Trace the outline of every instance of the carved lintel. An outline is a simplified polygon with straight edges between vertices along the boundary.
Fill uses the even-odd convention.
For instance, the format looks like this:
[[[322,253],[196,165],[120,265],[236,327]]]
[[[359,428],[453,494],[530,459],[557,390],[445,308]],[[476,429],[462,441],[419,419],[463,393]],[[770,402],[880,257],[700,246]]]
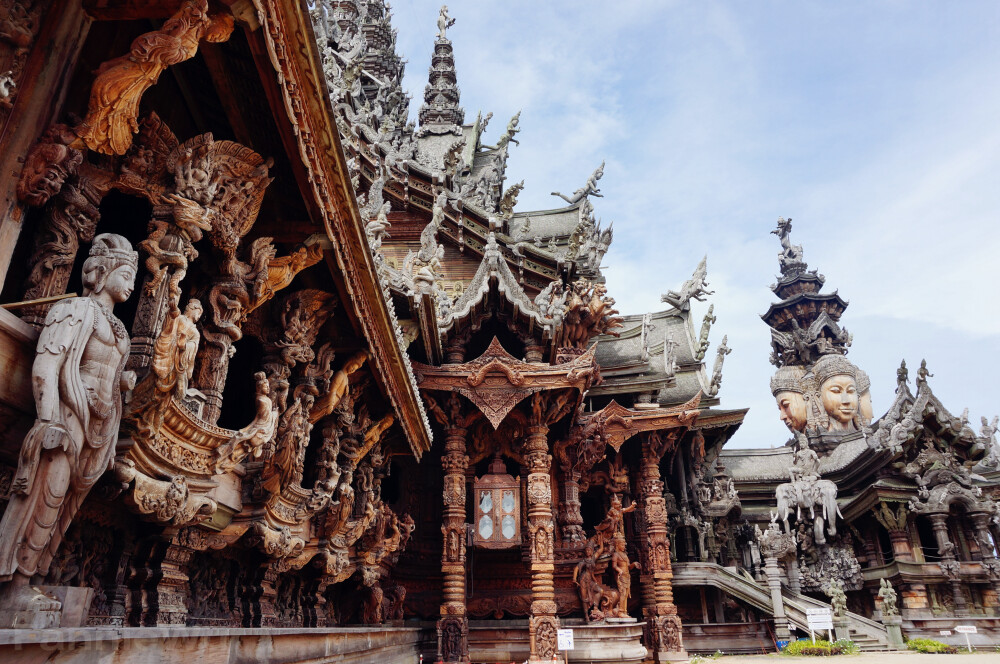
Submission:
[[[463,364],[450,364],[437,367],[414,363],[421,389],[458,392],[474,403],[496,429],[517,404],[530,395],[547,390],[573,388],[582,391],[589,387],[597,371],[592,348],[568,365],[553,365],[524,362],[513,357],[503,348],[498,339],[494,339],[487,350],[479,358]]]

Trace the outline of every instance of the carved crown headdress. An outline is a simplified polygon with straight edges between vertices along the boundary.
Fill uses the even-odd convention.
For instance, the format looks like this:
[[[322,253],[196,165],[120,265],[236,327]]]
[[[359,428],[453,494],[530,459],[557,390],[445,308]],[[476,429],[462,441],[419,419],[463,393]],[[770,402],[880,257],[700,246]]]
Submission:
[[[852,363],[842,355],[836,354],[829,354],[821,357],[813,366],[812,371],[816,377],[820,384],[833,377],[839,375],[846,375],[852,377],[858,384],[860,393],[860,386],[859,373],[863,373]]]
[[[779,368],[770,380],[770,386],[772,395],[776,395],[781,392],[789,391],[804,394],[806,390],[803,379],[806,373],[805,367],[790,365]]]
[[[104,233],[95,237],[89,253],[89,258],[108,258],[116,262],[115,268],[127,264],[137,270],[138,267],[138,252],[134,251],[130,242],[123,236],[111,233]]]

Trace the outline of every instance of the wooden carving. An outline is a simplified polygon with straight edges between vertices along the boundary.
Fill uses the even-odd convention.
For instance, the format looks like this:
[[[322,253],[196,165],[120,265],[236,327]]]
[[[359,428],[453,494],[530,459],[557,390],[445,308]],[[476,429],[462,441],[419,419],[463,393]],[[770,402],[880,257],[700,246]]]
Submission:
[[[82,144],[92,150],[105,154],[123,155],[131,145],[133,136],[138,130],[139,105],[145,91],[155,83],[166,68],[192,58],[196,54],[199,42],[203,39],[209,42],[222,42],[228,39],[234,27],[234,20],[231,14],[209,13],[207,0],[187,0],[176,14],[166,21],[161,29],[141,35],[133,41],[128,54],[104,63],[98,70],[97,77],[92,87],[87,116],[75,130]]]
[[[603,439],[618,452],[625,441],[640,432],[691,426],[700,414],[698,407],[702,396],[700,392],[687,402],[675,407],[650,410],[633,410],[620,405],[614,400],[600,411],[589,413],[580,419],[582,423],[600,422]]]
[[[524,362],[515,358],[504,349],[495,337],[487,349],[479,358],[463,364],[449,364],[438,367],[413,363],[422,390],[437,390],[458,392],[478,407],[495,429],[523,398],[542,391],[570,387],[583,391],[589,386],[596,372],[594,348],[575,358],[570,364],[554,365]]]
[[[174,394],[183,399],[187,391],[189,382],[194,370],[194,363],[200,339],[200,333],[195,325],[202,315],[203,309],[199,299],[190,299],[183,313],[177,312],[171,314],[155,344],[152,367],[156,378],[156,386],[159,391],[168,394]]]
[[[43,134],[27,156],[17,187],[18,198],[24,203],[36,207],[41,207],[60,191],[69,177],[75,174],[83,159],[83,153],[71,145],[77,137],[68,126],[56,124]]]
[[[6,605],[35,601],[44,608],[57,611],[59,603],[39,597],[27,585],[34,574],[45,574],[68,526],[96,480],[111,466],[122,412],[121,390],[134,387],[134,374],[124,371],[130,341],[124,325],[112,313],[113,305],[126,301],[134,286],[139,257],[124,237],[106,233],[95,238],[88,258],[83,267],[84,297],[62,300],[51,308],[40,336],[32,376],[38,420],[23,443],[11,497],[0,527],[0,578],[12,581],[3,593]]]
[[[196,523],[210,516],[218,507],[216,501],[201,495],[192,494],[188,487],[187,478],[182,474],[176,475],[169,480],[156,480],[137,470],[133,461],[126,459],[115,464],[115,474],[117,479],[124,484],[128,485],[127,500],[140,514],[149,515],[153,520],[178,526]]]

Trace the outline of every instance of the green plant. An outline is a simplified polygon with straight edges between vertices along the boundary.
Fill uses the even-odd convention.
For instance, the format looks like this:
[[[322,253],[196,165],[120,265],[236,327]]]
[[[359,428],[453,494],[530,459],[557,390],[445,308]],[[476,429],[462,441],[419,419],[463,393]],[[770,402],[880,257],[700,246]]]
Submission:
[[[953,654],[958,652],[957,648],[932,639],[922,638],[910,639],[907,643],[908,649],[923,653],[946,653]]]
[[[802,640],[791,642],[782,650],[782,654],[793,656],[827,656],[831,655],[831,642],[819,639],[814,642],[807,640]]]
[[[840,639],[831,644],[831,654],[837,655],[838,654],[853,655],[860,652],[860,647],[854,642],[848,639]]]

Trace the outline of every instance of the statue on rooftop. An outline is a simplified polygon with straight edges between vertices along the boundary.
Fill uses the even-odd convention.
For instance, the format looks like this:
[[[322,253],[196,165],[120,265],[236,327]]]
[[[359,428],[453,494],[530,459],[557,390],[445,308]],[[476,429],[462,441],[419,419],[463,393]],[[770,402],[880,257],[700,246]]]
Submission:
[[[707,256],[700,261],[693,274],[692,278],[684,282],[679,291],[670,290],[665,294],[661,296],[661,301],[670,304],[682,312],[690,309],[690,300],[694,299],[703,302],[706,296],[714,294],[714,291],[708,291],[707,272]]]
[[[779,254],[779,264],[782,275],[798,274],[804,271],[807,266],[803,258],[803,251],[801,245],[794,245],[790,243],[791,219],[778,218],[777,228],[770,233],[777,235],[781,243],[782,250]]]
[[[724,335],[722,342],[718,347],[715,361],[708,391],[709,396],[716,396],[721,386],[722,378],[722,372],[725,356],[731,353],[732,349],[727,346],[728,336]]]
[[[0,525],[0,580],[11,582],[0,595],[0,605],[7,610],[58,613],[61,603],[45,597],[29,587],[32,576],[46,574],[65,533],[81,504],[101,475],[112,466],[123,406],[121,392],[134,388],[135,374],[124,369],[129,352],[130,337],[123,323],[111,313],[114,306],[127,300],[133,290],[138,266],[138,256],[127,239],[117,234],[102,234],[95,237],[81,277],[85,296],[61,300],[50,308],[39,338],[31,376],[38,418],[23,442],[9,502]]]
[[[605,163],[603,160],[601,165],[596,169],[587,180],[584,186],[574,191],[571,196],[567,196],[558,192],[552,192],[551,195],[560,197],[572,206],[591,195],[599,197],[603,197],[597,185],[598,180],[600,180],[603,175]]]
[[[520,131],[519,126],[519,119],[521,112],[520,109],[511,119],[508,124],[505,131],[501,136],[496,147],[499,149],[506,147],[509,143],[513,143],[519,146],[519,142],[514,138]]]
[[[445,40],[447,39],[446,35],[447,29],[454,25],[456,20],[448,16],[448,9],[447,5],[442,5],[437,22],[438,33],[436,38],[439,40]]]

